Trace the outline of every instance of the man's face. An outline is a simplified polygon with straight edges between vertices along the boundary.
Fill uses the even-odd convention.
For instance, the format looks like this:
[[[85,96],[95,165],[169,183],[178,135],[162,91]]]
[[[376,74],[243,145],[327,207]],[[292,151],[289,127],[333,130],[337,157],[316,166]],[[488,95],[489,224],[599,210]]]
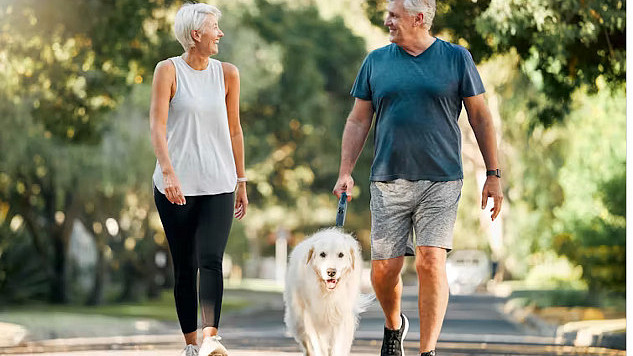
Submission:
[[[391,42],[401,45],[414,38],[415,38],[415,23],[416,17],[409,14],[405,9],[403,5],[403,0],[394,0],[387,3],[387,16],[385,20],[384,25],[388,27],[389,31],[389,37]]]

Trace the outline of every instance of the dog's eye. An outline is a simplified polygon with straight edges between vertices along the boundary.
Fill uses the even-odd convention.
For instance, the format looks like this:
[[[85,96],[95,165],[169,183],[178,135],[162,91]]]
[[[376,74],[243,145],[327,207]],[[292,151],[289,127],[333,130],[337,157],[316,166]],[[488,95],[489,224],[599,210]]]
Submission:
[[[343,258],[344,256],[344,254],[343,253],[339,253],[338,256],[339,258]]]
[[[321,252],[320,255],[323,259],[324,258],[326,257],[326,253],[325,252]]]

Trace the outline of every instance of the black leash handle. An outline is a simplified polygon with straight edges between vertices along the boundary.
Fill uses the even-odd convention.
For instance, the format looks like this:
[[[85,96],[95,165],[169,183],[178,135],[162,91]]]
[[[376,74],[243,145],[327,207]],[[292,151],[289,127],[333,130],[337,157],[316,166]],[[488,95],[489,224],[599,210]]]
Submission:
[[[336,226],[339,227],[343,227],[345,221],[347,205],[347,196],[346,192],[342,192],[338,205],[338,207],[336,219]]]

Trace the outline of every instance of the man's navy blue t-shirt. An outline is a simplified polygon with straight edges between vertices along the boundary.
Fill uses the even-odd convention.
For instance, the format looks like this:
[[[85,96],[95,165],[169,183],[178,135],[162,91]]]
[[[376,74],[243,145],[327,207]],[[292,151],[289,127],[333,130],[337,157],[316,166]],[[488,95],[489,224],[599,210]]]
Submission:
[[[411,180],[449,181],[463,178],[461,155],[461,136],[458,120],[462,107],[462,98],[482,94],[485,90],[470,53],[463,47],[436,38],[433,44],[418,56],[413,56],[394,43],[373,51],[364,60],[351,91],[351,96],[365,100],[371,100],[376,115],[375,132],[375,150],[370,179],[374,181],[390,181],[400,178]]]

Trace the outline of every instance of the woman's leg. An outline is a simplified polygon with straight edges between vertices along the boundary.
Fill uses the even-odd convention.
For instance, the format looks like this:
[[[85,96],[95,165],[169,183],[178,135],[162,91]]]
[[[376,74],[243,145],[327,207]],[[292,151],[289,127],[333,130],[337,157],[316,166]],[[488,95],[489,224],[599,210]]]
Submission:
[[[233,219],[234,205],[234,193],[221,194],[201,197],[199,204],[196,238],[199,268],[199,294],[202,314],[203,336],[209,336],[216,335],[220,317],[223,291],[222,261]]]
[[[175,282],[174,293],[177,315],[187,344],[196,344],[197,316],[197,260],[195,252],[195,212],[196,206],[194,197],[187,197],[187,204],[183,205],[172,204],[162,193],[155,189],[154,194],[155,202],[166,234],[173,263]]]

